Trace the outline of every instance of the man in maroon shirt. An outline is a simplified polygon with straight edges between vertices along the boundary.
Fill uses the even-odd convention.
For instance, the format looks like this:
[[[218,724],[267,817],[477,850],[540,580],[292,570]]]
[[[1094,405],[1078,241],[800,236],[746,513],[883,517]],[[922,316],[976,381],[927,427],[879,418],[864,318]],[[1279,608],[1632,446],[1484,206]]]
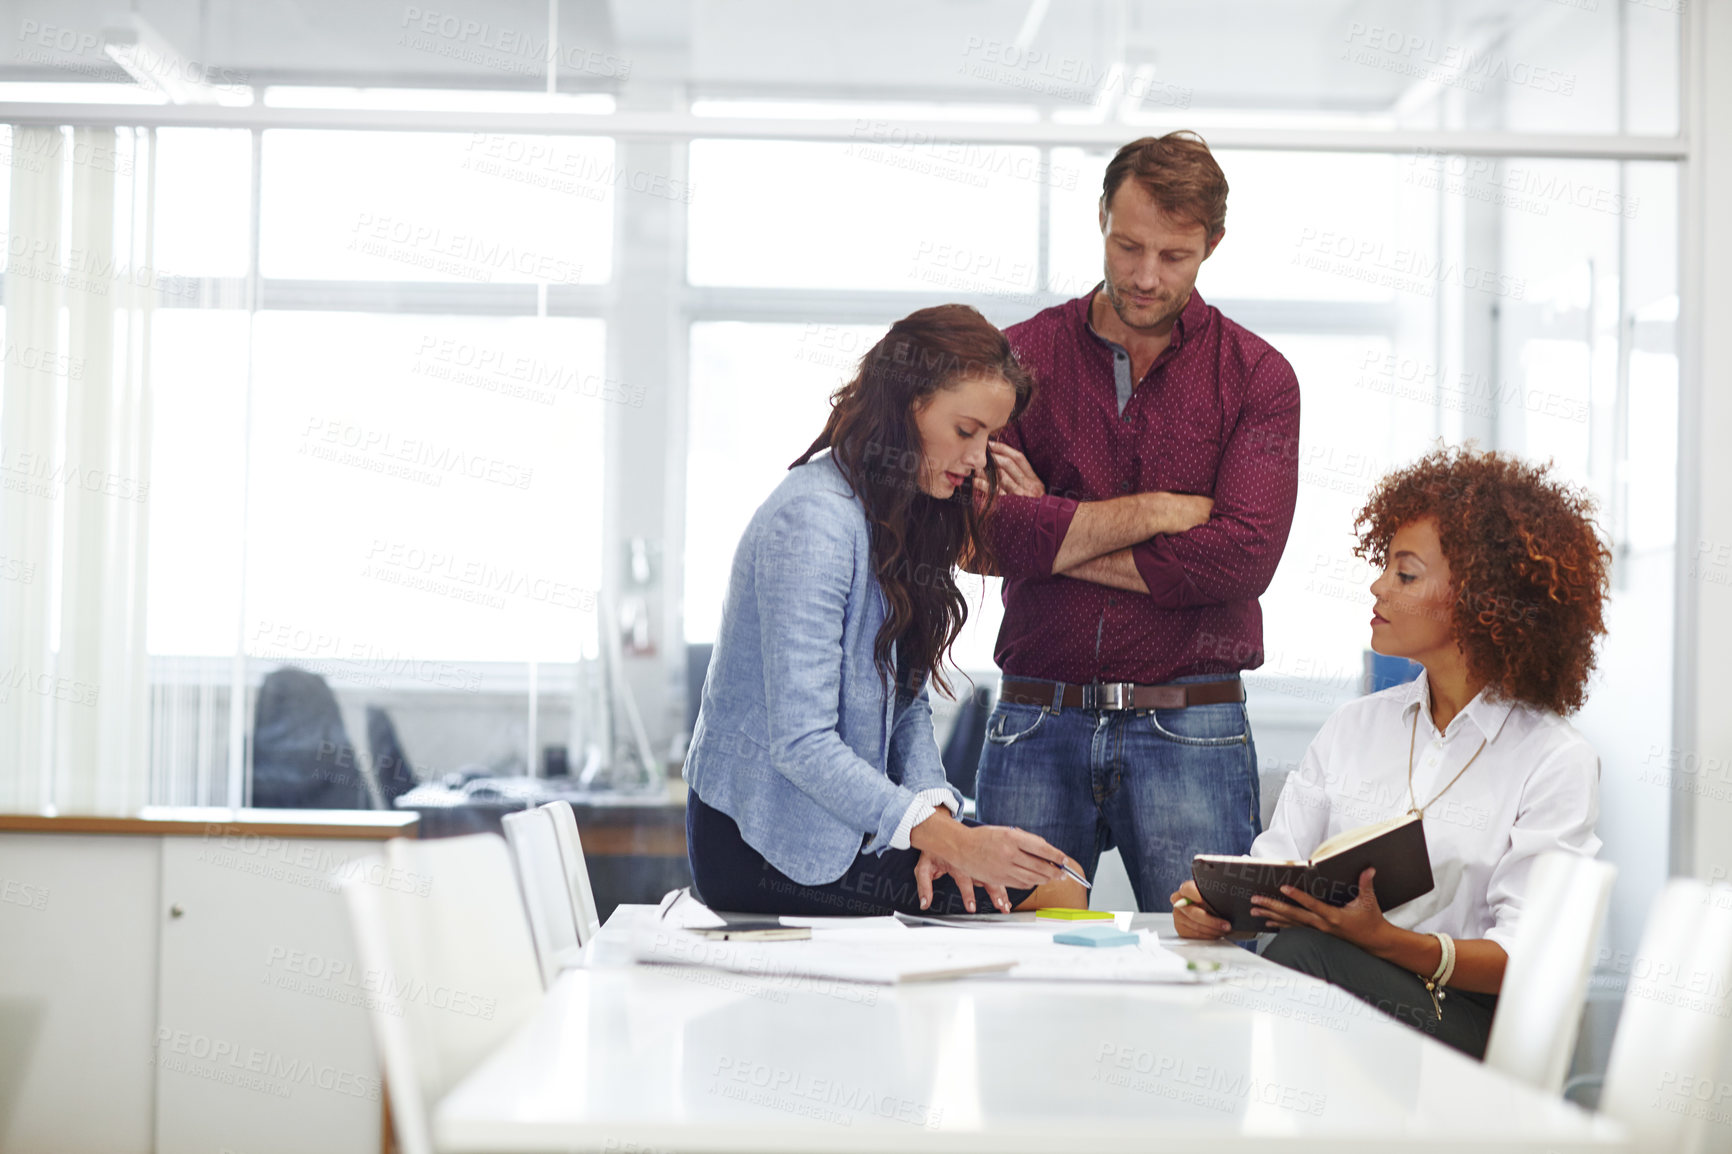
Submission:
[[[1101,851],[1117,844],[1142,910],[1164,910],[1198,852],[1244,853],[1261,828],[1256,760],[1239,672],[1262,664],[1260,594],[1268,587],[1286,542],[1296,499],[1300,392],[1292,369],[1281,353],[1204,302],[1194,288],[1199,268],[1224,236],[1227,181],[1204,143],[1192,133],[1176,133],[1126,144],[1107,166],[1099,214],[1105,249],[1104,282],[1084,297],[1046,310],[1007,331],[1018,356],[1040,382],[1033,404],[992,446],[1003,487],[990,529],[1007,608],[994,655],[1003,672],[1000,701],[990,720],[977,782],[980,819],[1034,831],[1093,873]]]

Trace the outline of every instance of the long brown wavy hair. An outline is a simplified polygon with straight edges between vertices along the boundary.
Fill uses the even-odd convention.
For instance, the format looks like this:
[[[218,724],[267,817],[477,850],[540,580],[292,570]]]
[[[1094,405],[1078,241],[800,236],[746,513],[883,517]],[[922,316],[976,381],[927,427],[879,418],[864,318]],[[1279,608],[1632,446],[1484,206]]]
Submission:
[[[896,644],[915,687],[930,679],[947,696],[953,695],[941,667],[968,617],[967,602],[955,581],[955,568],[963,563],[980,572],[994,571],[990,547],[981,530],[997,494],[997,469],[988,453],[982,493],[975,499],[979,479],[943,501],[927,494],[919,484],[925,458],[915,416],[916,407],[939,391],[974,377],[1001,377],[1016,391],[1012,420],[1024,411],[1033,395],[1034,379],[1015,357],[1004,334],[970,306],[949,304],[919,310],[899,321],[862,358],[854,377],[832,394],[832,411],[822,432],[790,468],[801,466],[826,447],[864,507],[868,521],[874,570],[887,603],[886,619],[875,637],[874,657],[882,680],[895,680],[890,648]]]

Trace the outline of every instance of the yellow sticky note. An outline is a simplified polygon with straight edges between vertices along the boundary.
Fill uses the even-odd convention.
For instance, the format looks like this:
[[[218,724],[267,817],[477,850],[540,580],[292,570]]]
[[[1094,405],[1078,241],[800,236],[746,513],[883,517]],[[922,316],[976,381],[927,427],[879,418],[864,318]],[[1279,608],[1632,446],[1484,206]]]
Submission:
[[[1109,911],[1099,911],[1084,909],[1053,907],[1055,908],[1043,908],[1036,911],[1037,920],[1080,921],[1113,921],[1114,915]]]

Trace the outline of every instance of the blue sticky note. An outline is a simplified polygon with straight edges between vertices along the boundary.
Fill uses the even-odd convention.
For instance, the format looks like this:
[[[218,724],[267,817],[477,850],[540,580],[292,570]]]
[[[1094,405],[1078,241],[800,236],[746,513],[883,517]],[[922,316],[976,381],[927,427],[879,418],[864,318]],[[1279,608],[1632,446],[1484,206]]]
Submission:
[[[1121,931],[1111,926],[1096,925],[1080,927],[1054,934],[1054,943],[1088,947],[1135,946],[1139,941],[1139,934]]]

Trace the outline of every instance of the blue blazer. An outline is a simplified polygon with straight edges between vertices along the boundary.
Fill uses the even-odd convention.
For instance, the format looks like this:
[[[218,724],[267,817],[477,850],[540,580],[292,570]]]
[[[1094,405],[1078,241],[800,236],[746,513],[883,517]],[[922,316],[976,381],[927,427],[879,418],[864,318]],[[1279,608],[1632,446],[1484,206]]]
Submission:
[[[866,512],[827,452],[790,472],[751,519],[734,556],[725,604],[683,777],[704,802],[734,818],[746,842],[795,882],[816,886],[839,879],[861,853],[883,853],[919,790],[949,788],[960,809],[961,797],[948,784],[932,728],[928,693],[896,692],[893,676],[881,683],[872,648],[888,607],[872,567]]]

